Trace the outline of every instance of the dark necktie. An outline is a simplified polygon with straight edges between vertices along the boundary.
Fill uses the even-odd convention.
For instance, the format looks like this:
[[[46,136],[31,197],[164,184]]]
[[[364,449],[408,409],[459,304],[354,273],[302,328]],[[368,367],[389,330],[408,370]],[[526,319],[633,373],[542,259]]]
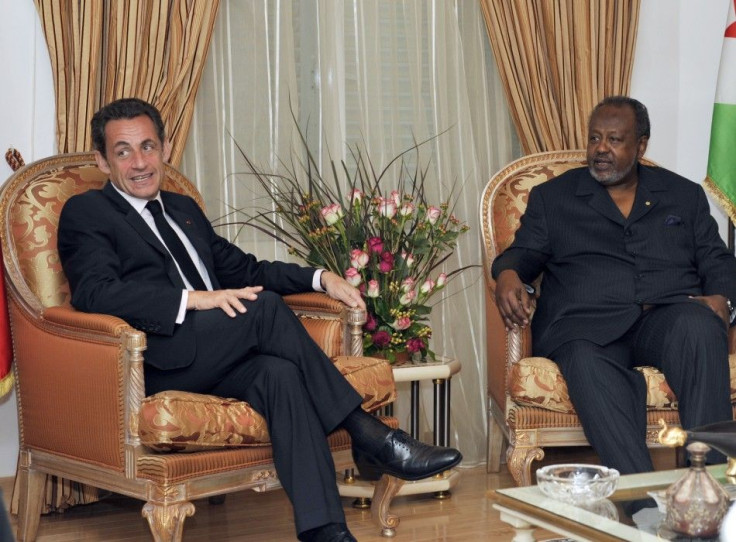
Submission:
[[[156,200],[151,200],[146,204],[146,208],[150,211],[153,216],[156,226],[167,248],[176,261],[184,275],[192,287],[196,290],[208,290],[200,274],[179,237],[163,215],[161,204]]]

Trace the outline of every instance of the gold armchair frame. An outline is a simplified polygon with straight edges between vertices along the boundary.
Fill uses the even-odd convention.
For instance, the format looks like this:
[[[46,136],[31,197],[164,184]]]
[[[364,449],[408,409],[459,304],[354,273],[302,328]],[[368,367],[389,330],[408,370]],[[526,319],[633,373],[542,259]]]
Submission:
[[[192,500],[248,489],[263,491],[279,486],[269,446],[222,449],[192,453],[155,453],[141,445],[136,425],[144,394],[143,364],[146,335],[114,316],[76,312],[69,304],[70,294],[56,250],[56,229],[61,208],[68,197],[91,188],[100,188],[107,178],[97,169],[92,152],[52,156],[25,166],[10,177],[0,192],[1,237],[12,335],[20,433],[19,465],[16,482],[18,495],[18,541],[35,541],[42,509],[43,491],[47,475],[62,477],[146,501],[142,509],[155,541],[180,541],[185,518],[196,512]],[[287,303],[305,318],[305,325],[329,355],[362,355],[361,326],[365,319],[364,311],[350,309],[320,293],[287,296]],[[389,513],[389,504],[403,483],[385,475],[375,486],[371,513],[387,537],[393,534],[399,518]],[[341,429],[328,436],[337,471],[354,468],[348,434]],[[184,176],[167,165],[165,188],[190,195],[202,205],[202,197]]]
[[[586,152],[582,149],[531,154],[514,161],[491,178],[482,192],[480,210],[486,290],[488,434],[487,449],[487,468],[489,472],[499,472],[505,443],[507,466],[518,486],[532,484],[531,469],[532,461],[544,459],[544,447],[589,446],[576,413],[564,413],[516,403],[509,392],[515,384],[511,379],[512,367],[523,359],[531,357],[531,329],[506,331],[494,301],[495,282],[491,276],[491,265],[496,256],[511,244],[526,206],[529,191],[535,186],[560,175],[571,168],[586,166]],[[651,447],[661,447],[657,439],[661,418],[670,426],[679,427],[679,415],[675,409],[648,409],[647,445]],[[734,352],[734,333],[730,333],[730,353]],[[645,158],[644,164],[655,165]]]

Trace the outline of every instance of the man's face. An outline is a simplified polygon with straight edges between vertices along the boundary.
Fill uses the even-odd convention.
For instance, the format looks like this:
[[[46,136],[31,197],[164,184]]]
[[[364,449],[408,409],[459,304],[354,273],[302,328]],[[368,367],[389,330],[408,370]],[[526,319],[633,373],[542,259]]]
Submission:
[[[171,151],[169,141],[162,142],[158,137],[154,123],[148,116],[143,115],[130,119],[110,120],[105,126],[106,157],[96,150],[95,157],[99,168],[109,176],[111,182],[121,191],[135,197],[149,200],[155,198],[165,177],[164,164],[169,159]]]
[[[648,140],[646,137],[637,138],[636,131],[635,113],[631,107],[607,105],[602,107],[591,117],[588,130],[587,161],[591,175],[602,185],[607,187],[611,186],[622,185],[636,178],[636,168],[638,160],[645,152]]]

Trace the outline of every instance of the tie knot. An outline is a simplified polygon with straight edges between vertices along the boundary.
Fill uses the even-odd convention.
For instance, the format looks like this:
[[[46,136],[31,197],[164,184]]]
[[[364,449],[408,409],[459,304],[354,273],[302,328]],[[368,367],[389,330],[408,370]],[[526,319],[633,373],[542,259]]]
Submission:
[[[150,200],[146,205],[146,207],[153,216],[157,215],[162,214],[162,208],[160,202],[157,200]]]

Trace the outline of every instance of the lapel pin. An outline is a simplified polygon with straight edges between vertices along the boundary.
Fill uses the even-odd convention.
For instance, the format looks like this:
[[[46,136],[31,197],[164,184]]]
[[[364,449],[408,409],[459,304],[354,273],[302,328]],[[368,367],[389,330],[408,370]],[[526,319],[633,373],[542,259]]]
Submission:
[[[650,201],[646,201],[645,204],[646,206],[650,206],[651,204],[651,202]]]

